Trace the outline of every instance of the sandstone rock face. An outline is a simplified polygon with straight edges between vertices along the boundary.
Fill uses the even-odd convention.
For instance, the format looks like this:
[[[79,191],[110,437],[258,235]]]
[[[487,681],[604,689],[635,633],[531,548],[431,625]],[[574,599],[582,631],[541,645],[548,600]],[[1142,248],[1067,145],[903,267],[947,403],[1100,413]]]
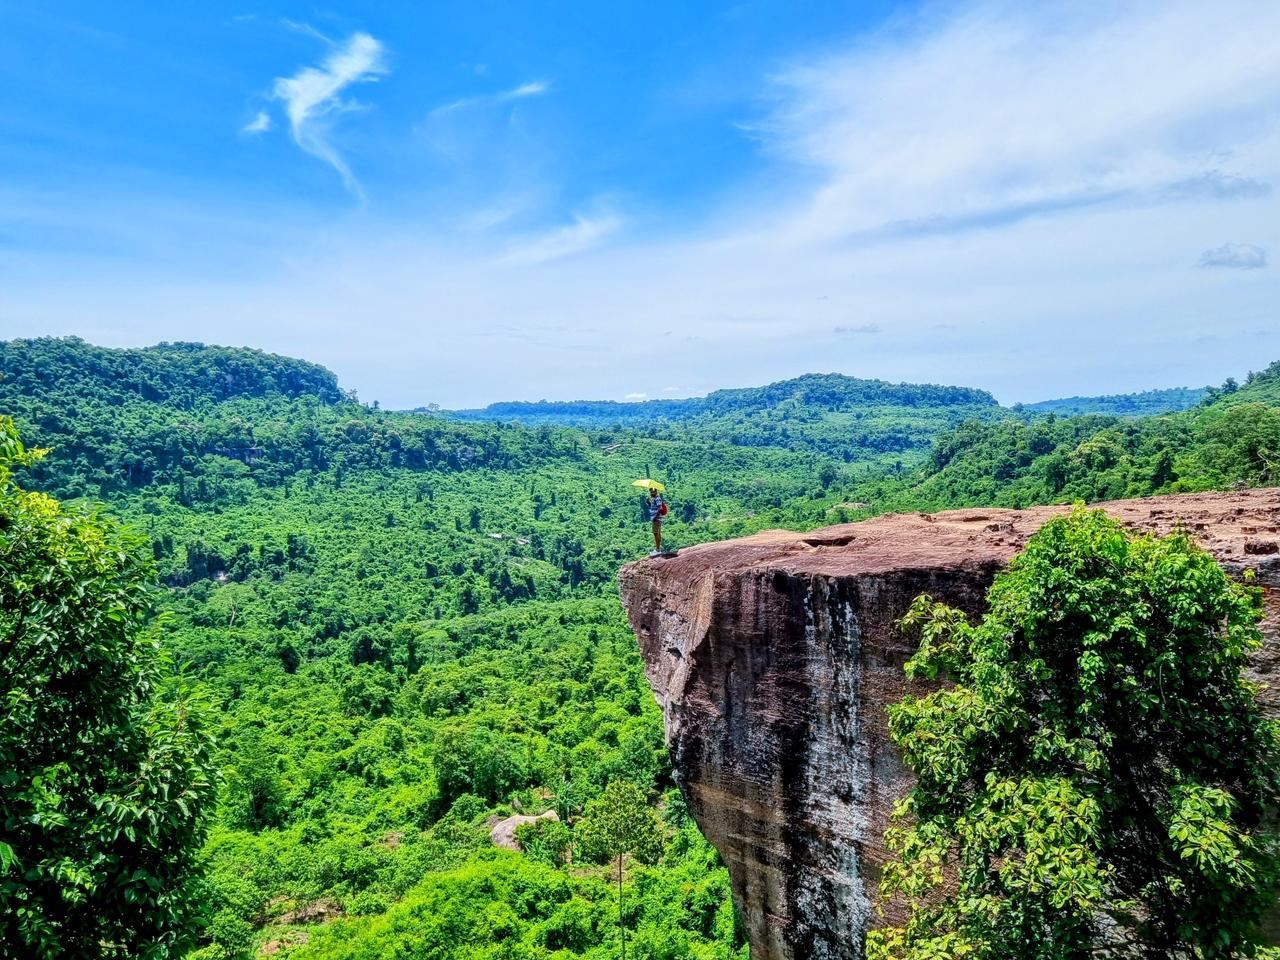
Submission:
[[[859,960],[885,852],[880,841],[890,813],[911,782],[888,736],[885,708],[909,690],[901,669],[913,645],[894,625],[914,598],[923,592],[977,615],[994,576],[1046,520],[1068,508],[972,509],[931,514],[892,515],[804,534],[770,531],[748,538],[684,549],[675,557],[640,560],[620,572],[621,595],[643,653],[648,679],[664,711],[666,736],[681,787],[702,830],[728,863],[736,901],[749,932],[753,960]],[[1255,569],[1267,596],[1266,645],[1253,659],[1254,676],[1280,695],[1280,570],[1280,488],[1226,494],[1180,495],[1099,505],[1133,528],[1165,534],[1182,524],[1231,572]]]

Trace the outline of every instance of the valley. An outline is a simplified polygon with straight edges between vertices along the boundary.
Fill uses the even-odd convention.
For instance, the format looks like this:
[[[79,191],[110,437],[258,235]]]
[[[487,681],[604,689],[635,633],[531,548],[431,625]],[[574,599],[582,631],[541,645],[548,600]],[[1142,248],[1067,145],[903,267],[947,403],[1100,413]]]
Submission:
[[[618,917],[609,866],[554,844],[520,853],[494,847],[487,833],[499,817],[552,810],[571,825],[611,781],[640,787],[663,822],[663,850],[625,863],[625,923],[635,957],[745,957],[748,931],[733,907],[728,873],[689,815],[662,741],[662,718],[617,596],[616,571],[647,548],[633,477],[662,477],[673,505],[668,537],[681,547],[779,528],[801,531],[888,513],[976,505],[1022,506],[1276,484],[1280,434],[1280,365],[1194,399],[1188,408],[1145,418],[1095,412],[1073,417],[1000,407],[979,389],[900,385],[825,376],[718,394],[645,420],[594,405],[541,415],[525,426],[503,406],[493,418],[380,410],[357,402],[322,367],[251,351],[184,345],[113,351],[75,340],[14,340],[0,345],[0,411],[13,417],[26,444],[53,450],[18,481],[71,502],[95,502],[147,536],[159,581],[164,653],[206,691],[216,715],[221,792],[202,859],[201,931],[187,947],[200,960],[287,951],[290,957],[600,958],[616,955]]]

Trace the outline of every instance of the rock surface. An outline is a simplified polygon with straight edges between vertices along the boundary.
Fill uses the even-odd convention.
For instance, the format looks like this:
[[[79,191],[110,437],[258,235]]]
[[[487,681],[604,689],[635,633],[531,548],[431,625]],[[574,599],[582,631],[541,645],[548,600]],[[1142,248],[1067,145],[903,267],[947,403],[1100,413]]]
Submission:
[[[534,823],[542,819],[559,820],[558,816],[554,810],[549,810],[538,816],[517,814],[497,822],[490,831],[490,840],[494,845],[518,852],[521,849],[517,835],[518,828],[526,824]]]
[[[685,549],[676,556],[629,563],[619,574],[622,598],[643,653],[648,679],[661,705],[677,777],[702,830],[728,863],[737,904],[747,926],[753,960],[858,960],[884,855],[881,838],[893,805],[910,783],[888,735],[885,708],[909,690],[901,668],[913,645],[894,625],[917,595],[924,593],[979,615],[992,578],[1044,522],[1067,507],[1022,510],[968,509],[931,514],[891,515],[802,534],[778,531]],[[1280,694],[1280,518],[1280,488],[1233,493],[1169,496],[1099,505],[1131,527],[1166,534],[1181,524],[1232,573],[1254,568],[1266,593],[1265,644],[1251,667],[1274,703]]]

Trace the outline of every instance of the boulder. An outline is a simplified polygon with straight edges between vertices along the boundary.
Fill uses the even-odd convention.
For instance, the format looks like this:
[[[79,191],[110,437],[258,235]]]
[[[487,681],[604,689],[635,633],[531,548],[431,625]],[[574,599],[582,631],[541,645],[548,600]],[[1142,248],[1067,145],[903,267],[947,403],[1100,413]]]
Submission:
[[[521,850],[516,833],[517,829],[526,824],[536,822],[543,819],[558,820],[558,816],[554,810],[549,810],[537,816],[517,814],[495,823],[490,832],[490,838],[492,843],[497,846],[516,851]]]

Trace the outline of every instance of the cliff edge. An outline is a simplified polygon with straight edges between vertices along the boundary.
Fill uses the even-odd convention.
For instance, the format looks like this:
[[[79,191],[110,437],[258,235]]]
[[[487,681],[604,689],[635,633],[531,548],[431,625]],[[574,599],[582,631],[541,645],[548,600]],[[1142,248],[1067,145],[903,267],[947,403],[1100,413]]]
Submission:
[[[736,902],[748,929],[752,960],[859,960],[885,855],[881,840],[889,815],[911,781],[888,737],[885,707],[910,689],[901,671],[913,643],[894,626],[915,596],[925,592],[977,616],[994,576],[1045,521],[1069,507],[1020,510],[978,508],[927,514],[891,515],[807,533],[768,531],[751,537],[684,549],[675,557],[638,560],[620,571],[621,595],[645,661],[648,678],[661,706],[676,775],[698,823],[729,866]],[[1098,504],[1132,528],[1166,534],[1181,524],[1232,573],[1254,568],[1266,595],[1265,646],[1254,656],[1252,669],[1270,701],[1280,704],[1280,488],[1229,493],[1169,496]]]

